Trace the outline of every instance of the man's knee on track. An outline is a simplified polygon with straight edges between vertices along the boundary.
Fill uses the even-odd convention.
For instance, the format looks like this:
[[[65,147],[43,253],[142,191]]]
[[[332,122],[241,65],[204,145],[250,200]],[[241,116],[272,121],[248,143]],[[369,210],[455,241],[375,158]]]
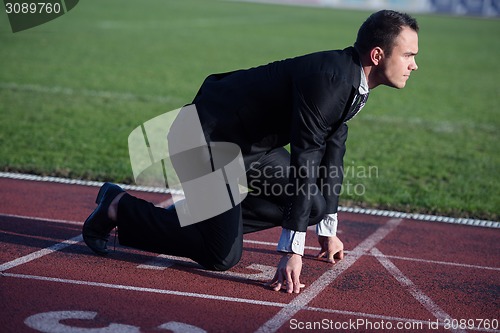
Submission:
[[[223,258],[213,258],[209,262],[202,264],[207,270],[216,271],[226,271],[230,269],[236,265],[240,260],[242,255],[242,250],[236,250],[232,249],[234,250],[227,256]]]

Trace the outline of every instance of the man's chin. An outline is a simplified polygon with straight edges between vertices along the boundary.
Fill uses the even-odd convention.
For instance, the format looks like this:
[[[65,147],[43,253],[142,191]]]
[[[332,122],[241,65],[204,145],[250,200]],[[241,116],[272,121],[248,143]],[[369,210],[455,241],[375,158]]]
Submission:
[[[403,89],[406,85],[406,81],[404,82],[396,83],[391,86],[394,88],[399,89]]]
[[[397,89],[401,89],[405,87],[406,85],[406,81],[396,82],[392,81],[384,84],[386,86]]]

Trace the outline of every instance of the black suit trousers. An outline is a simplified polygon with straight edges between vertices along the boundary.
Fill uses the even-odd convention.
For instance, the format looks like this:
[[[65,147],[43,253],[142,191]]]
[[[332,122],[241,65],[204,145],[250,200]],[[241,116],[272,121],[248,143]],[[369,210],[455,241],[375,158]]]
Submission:
[[[258,231],[277,226],[281,226],[284,207],[287,201],[288,168],[290,161],[290,154],[283,148],[277,148],[258,156],[246,156],[246,161],[252,160],[250,167],[247,171],[247,182],[251,190],[241,204],[224,213],[204,221],[189,226],[181,227],[174,206],[167,209],[155,206],[151,203],[127,194],[120,200],[118,208],[118,232],[120,244],[146,251],[190,258],[209,270],[226,270],[237,264],[241,257],[243,246],[243,234]],[[326,204],[324,198],[320,195],[310,197],[313,202],[309,225],[317,224],[324,216]]]

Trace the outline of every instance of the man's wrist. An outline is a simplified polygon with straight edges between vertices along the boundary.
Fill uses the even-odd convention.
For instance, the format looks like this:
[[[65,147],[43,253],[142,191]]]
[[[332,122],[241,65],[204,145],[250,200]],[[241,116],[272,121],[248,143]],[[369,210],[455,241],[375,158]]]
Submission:
[[[336,236],[337,232],[338,222],[337,213],[333,213],[331,214],[327,214],[316,226],[316,232],[318,236],[320,236],[331,237]]]
[[[301,232],[283,228],[278,244],[277,251],[285,253],[292,253],[297,254],[302,256],[304,254],[305,240],[306,232]]]

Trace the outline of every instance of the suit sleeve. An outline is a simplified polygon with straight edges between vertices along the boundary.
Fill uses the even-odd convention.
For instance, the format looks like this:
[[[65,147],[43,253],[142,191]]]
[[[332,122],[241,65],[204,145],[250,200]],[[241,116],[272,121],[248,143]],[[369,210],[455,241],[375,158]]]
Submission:
[[[326,201],[326,214],[331,214],[336,213],[338,209],[339,197],[341,193],[344,173],[343,159],[346,151],[346,143],[348,131],[348,126],[344,121],[337,130],[330,135],[326,140],[326,150],[322,160],[320,177],[318,184]]]
[[[321,190],[317,184],[319,167],[324,159],[325,153],[330,150],[327,140],[331,135],[333,128],[337,128],[350,93],[350,88],[332,76],[322,74],[314,75],[294,81],[293,94],[293,106],[291,124],[291,165],[289,183],[292,191],[286,191],[289,196],[289,201],[284,212],[283,227],[292,230],[305,232],[308,227],[312,201],[312,196],[319,195]]]

